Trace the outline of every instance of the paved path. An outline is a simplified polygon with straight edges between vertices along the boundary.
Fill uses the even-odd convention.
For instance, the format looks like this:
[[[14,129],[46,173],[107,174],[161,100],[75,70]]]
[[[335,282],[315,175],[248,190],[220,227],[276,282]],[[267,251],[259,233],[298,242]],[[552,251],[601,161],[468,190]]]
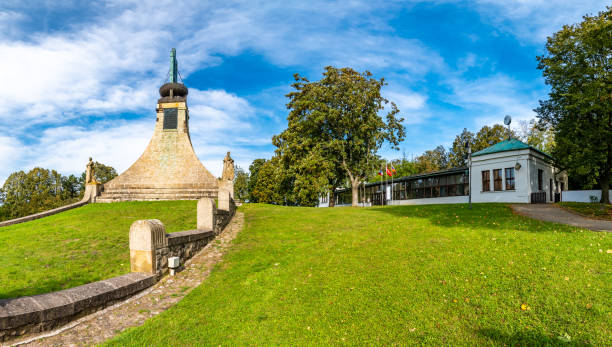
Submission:
[[[210,243],[206,246],[196,255],[186,262],[185,269],[174,276],[167,276],[155,285],[139,294],[123,302],[87,316],[55,331],[44,333],[47,337],[34,340],[22,340],[21,344],[15,341],[8,343],[31,346],[74,346],[95,345],[111,338],[127,328],[141,325],[148,319],[170,308],[206,279],[215,265],[220,262],[231,242],[242,228],[244,223],[244,213],[237,212],[235,216],[227,227]]]
[[[605,231],[612,232],[612,221],[598,220],[584,217],[561,208],[552,204],[512,204],[511,207],[516,213],[535,219],[551,222],[560,223],[596,231]]]

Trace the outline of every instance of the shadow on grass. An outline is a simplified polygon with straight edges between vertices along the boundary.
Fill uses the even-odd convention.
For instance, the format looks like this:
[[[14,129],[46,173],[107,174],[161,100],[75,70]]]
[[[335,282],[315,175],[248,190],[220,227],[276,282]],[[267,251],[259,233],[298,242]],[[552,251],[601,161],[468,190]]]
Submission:
[[[493,328],[487,328],[483,329],[478,329],[476,332],[486,338],[487,338],[497,345],[514,346],[578,346],[587,345],[586,343],[582,343],[571,341],[571,338],[553,337],[548,336],[535,331],[521,331],[513,334],[509,334]]]
[[[406,217],[426,219],[433,225],[439,227],[462,227],[480,229],[486,228],[488,229],[517,230],[531,232],[545,232],[549,231],[566,232],[572,232],[578,229],[570,226],[536,220],[520,215],[514,214],[511,209],[507,204],[499,203],[488,203],[484,204],[472,204],[471,210],[468,204],[421,205],[388,206],[372,207],[371,211],[390,214],[396,217]]]
[[[102,280],[102,278],[90,277],[86,275],[77,275],[72,272],[68,272],[63,276],[51,279],[43,280],[37,282],[34,287],[27,287],[17,288],[0,292],[0,300],[5,299],[14,299],[26,296],[31,296],[44,294],[59,291]]]

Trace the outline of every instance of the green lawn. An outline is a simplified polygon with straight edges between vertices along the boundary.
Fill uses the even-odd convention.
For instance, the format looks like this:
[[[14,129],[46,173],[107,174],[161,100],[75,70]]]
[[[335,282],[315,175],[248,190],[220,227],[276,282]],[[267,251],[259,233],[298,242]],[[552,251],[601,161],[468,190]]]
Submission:
[[[130,202],[106,204],[92,204],[45,218],[25,223],[0,228],[0,299],[39,294],[68,288],[108,278],[129,272],[129,228],[134,221],[140,219],[160,219],[166,226],[167,232],[194,229],[196,225],[196,201],[170,201],[168,202]]]
[[[106,344],[110,345],[173,346],[226,345],[406,345],[417,344],[440,345],[555,345],[567,341],[577,344],[609,345],[612,340],[612,262],[612,234],[582,230],[528,219],[515,215],[504,205],[476,205],[472,211],[464,205],[318,209],[252,205],[240,207],[246,217],[245,229],[240,233],[229,253],[206,281],[175,306],[137,328],[130,329]]]
[[[591,218],[599,219],[608,220],[612,221],[612,204],[589,203],[571,202],[563,202],[559,204],[565,208],[582,215]]]

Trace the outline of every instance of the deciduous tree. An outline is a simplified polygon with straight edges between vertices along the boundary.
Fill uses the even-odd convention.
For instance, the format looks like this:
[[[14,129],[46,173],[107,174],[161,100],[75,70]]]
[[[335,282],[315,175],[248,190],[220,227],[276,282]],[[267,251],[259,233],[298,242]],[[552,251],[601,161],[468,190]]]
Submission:
[[[550,87],[549,98],[540,102],[540,107],[536,109],[541,126],[552,127],[555,134],[555,145],[552,154],[558,166],[568,168],[569,174],[587,175],[595,178],[599,183],[602,191],[601,203],[610,203],[609,192],[610,179],[612,175],[612,14],[612,8],[608,8],[595,16],[584,16],[582,23],[567,25],[547,39],[545,54],[537,58],[546,83]]]
[[[235,172],[234,185],[234,194],[237,199],[241,201],[248,199],[248,195],[249,191],[248,190],[249,176],[247,172],[236,164]]]
[[[248,198],[250,202],[258,202],[257,197],[253,195],[253,191],[254,191],[258,181],[259,173],[260,169],[265,163],[267,159],[255,159],[249,167],[249,177],[248,186],[249,198]]]
[[[386,142],[394,149],[404,137],[403,119],[395,117],[399,112],[395,104],[382,97],[380,91],[385,84],[384,79],[376,80],[369,71],[360,73],[350,68],[336,68],[327,66],[320,81],[312,82],[296,73],[293,87],[295,91],[288,94],[289,102],[287,106],[290,111],[288,118],[288,128],[273,138],[273,142],[278,148],[277,153],[282,156],[288,155],[291,159],[287,163],[296,177],[296,190],[311,184],[320,195],[332,187],[330,183],[333,178],[337,180],[340,173],[351,182],[352,194],[352,206],[358,206],[358,190],[360,185],[372,169],[371,163],[380,147]],[[389,108],[384,118],[379,115],[387,104]],[[297,184],[302,179],[305,184]],[[308,191],[308,197],[313,191]],[[337,166],[343,170],[336,170]]]

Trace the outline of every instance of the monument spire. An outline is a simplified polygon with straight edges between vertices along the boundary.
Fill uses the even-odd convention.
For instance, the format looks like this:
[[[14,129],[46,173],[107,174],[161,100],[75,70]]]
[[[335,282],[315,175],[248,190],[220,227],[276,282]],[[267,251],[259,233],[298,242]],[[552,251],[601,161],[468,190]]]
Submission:
[[[170,54],[170,62],[169,81],[159,88],[160,97],[157,102],[154,132],[149,144],[138,160],[127,170],[104,185],[102,195],[97,200],[103,202],[137,200],[181,200],[198,199],[202,197],[214,197],[218,196],[219,184],[216,178],[209,172],[199,160],[193,148],[189,132],[189,113],[187,102],[188,89],[184,84],[178,81],[178,73],[176,55],[176,51],[173,47]]]
[[[170,63],[170,83],[177,83],[178,81],[178,69],[176,57],[176,49],[172,48],[170,55],[171,58]]]

